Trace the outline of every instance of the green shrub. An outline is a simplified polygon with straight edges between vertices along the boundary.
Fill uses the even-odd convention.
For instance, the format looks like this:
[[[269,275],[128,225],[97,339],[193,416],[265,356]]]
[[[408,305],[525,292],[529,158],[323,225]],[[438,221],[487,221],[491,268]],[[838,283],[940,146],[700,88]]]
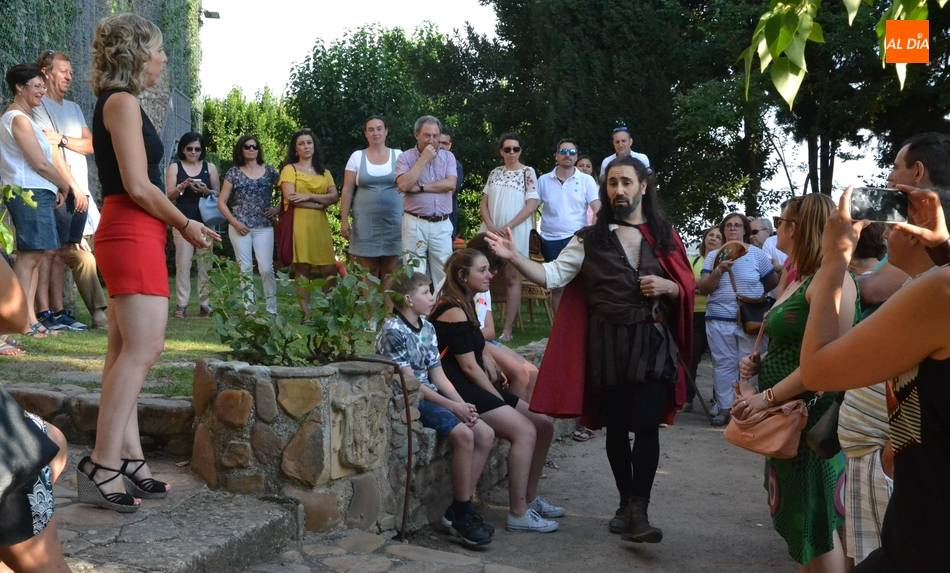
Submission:
[[[231,347],[235,358],[258,364],[296,365],[337,361],[356,356],[358,348],[369,346],[375,336],[373,329],[385,315],[384,294],[378,279],[369,275],[357,265],[347,268],[347,276],[327,279],[292,279],[285,273],[277,272],[277,293],[278,311],[275,316],[267,312],[264,298],[255,288],[255,284],[242,275],[236,261],[217,256],[211,276],[213,317],[215,330],[223,343]],[[301,297],[306,301],[306,316],[298,301]]]

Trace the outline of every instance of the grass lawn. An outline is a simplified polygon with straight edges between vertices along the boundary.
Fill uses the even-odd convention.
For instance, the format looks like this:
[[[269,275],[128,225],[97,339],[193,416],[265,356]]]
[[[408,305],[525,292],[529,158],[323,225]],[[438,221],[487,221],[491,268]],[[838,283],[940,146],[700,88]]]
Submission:
[[[106,332],[102,330],[90,330],[86,332],[68,332],[43,339],[33,339],[25,336],[17,337],[28,353],[21,357],[0,357],[0,383],[40,383],[57,384],[66,383],[91,388],[98,388],[106,349]],[[190,395],[194,362],[200,358],[227,358],[229,348],[219,342],[210,319],[198,317],[197,301],[192,299],[187,318],[177,319],[171,316],[174,311],[174,303],[169,303],[169,315],[164,351],[158,364],[150,371],[144,392],[169,396]],[[550,326],[543,310],[534,309],[534,322],[529,321],[526,305],[523,310],[524,329],[514,329],[514,340],[507,346],[515,348],[548,336]],[[78,297],[77,319],[86,324],[92,322]],[[496,308],[496,332],[501,332],[501,318]],[[368,347],[364,351],[372,354],[372,348]]]

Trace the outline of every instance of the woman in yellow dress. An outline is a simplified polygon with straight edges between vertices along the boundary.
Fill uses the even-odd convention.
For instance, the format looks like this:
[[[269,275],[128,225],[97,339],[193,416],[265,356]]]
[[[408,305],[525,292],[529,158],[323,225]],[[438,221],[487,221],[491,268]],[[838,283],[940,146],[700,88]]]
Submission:
[[[293,257],[292,266],[295,276],[304,278],[328,277],[336,274],[335,259],[329,225],[325,209],[337,201],[339,195],[330,171],[324,168],[315,136],[309,128],[303,128],[292,135],[285,160],[281,169],[279,182],[284,203],[294,205],[293,234]],[[306,299],[301,295],[301,305],[306,313]]]

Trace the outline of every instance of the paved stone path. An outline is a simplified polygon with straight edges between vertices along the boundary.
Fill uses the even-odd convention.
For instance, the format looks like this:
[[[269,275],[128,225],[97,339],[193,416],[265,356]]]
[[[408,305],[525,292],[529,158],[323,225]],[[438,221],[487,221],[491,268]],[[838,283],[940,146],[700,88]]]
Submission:
[[[616,508],[617,496],[605,454],[603,433],[585,444],[567,440],[556,445],[541,485],[543,495],[568,509],[568,515],[560,520],[561,530],[551,534],[517,534],[504,531],[506,490],[495,490],[483,502],[483,514],[497,528],[493,543],[480,550],[465,549],[434,528],[413,535],[410,545],[363,533],[338,534],[333,536],[307,535],[302,551],[291,551],[248,570],[252,573],[277,573],[395,571],[434,571],[510,573],[529,571],[549,573],[647,571],[651,572],[794,571],[797,567],[786,554],[784,542],[773,530],[762,482],[763,459],[726,444],[721,431],[710,427],[697,402],[697,413],[682,413],[673,427],[661,430],[661,459],[650,509],[651,521],[664,530],[664,542],[654,545],[630,544],[607,532],[606,525]],[[710,396],[708,366],[699,386]]]

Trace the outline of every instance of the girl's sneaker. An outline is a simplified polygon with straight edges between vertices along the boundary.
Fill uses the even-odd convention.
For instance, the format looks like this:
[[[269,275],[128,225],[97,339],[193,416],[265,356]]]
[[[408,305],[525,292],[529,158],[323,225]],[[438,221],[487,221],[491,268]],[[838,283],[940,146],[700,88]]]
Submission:
[[[510,531],[547,533],[557,531],[559,527],[558,523],[544,518],[533,509],[529,507],[523,516],[518,517],[509,513],[506,522],[506,529]]]
[[[528,505],[529,508],[535,510],[541,517],[549,519],[562,517],[566,515],[566,510],[562,507],[554,505],[539,495],[532,501]]]

